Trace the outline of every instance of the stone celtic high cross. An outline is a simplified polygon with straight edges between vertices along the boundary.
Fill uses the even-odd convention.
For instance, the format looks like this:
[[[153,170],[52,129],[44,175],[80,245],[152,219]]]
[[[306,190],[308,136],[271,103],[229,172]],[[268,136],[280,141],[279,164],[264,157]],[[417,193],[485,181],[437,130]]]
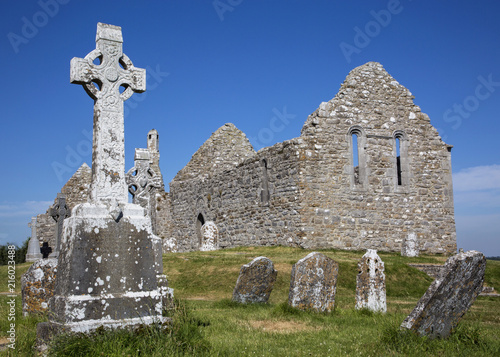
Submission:
[[[57,223],[56,230],[56,237],[54,251],[51,255],[51,257],[58,257],[60,251],[61,239],[63,232],[63,228],[64,220],[70,216],[71,212],[68,208],[66,202],[66,198],[65,194],[59,193],[57,195],[57,201],[55,205],[49,209],[49,213],[56,222]]]
[[[123,102],[129,98],[135,92],[144,92],[146,88],[146,69],[135,68],[129,58],[123,53],[122,46],[123,40],[120,26],[98,23],[96,39],[96,49],[91,52],[84,58],[73,58],[71,62],[70,83],[81,84],[89,95],[94,99],[94,122],[92,168],[91,198],[93,201],[126,203],[128,199],[127,188],[125,181],[124,136],[124,111]],[[100,64],[93,63],[97,58]]]

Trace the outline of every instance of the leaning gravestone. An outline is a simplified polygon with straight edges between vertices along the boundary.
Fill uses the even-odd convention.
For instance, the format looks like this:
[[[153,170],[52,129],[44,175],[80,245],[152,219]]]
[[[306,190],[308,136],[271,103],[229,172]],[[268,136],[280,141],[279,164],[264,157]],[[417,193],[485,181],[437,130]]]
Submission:
[[[136,68],[122,50],[122,33],[120,27],[98,23],[96,41],[97,48],[83,58],[72,58],[71,63],[71,82],[81,84],[94,101],[94,118],[92,168],[92,180],[90,192],[90,202],[79,204],[73,208],[71,217],[65,219],[58,264],[58,273],[54,297],[50,302],[50,322],[37,325],[38,336],[43,340],[62,330],[77,332],[90,332],[100,327],[135,326],[163,321],[161,287],[166,282],[157,282],[162,280],[161,239],[152,234],[151,221],[142,207],[128,202],[127,186],[125,181],[124,128],[123,102],[135,92],[145,92],[146,78],[145,70]],[[100,64],[93,63],[99,57]],[[120,87],[126,88],[121,94]],[[93,85],[99,82],[99,88]]]
[[[257,257],[251,262],[242,266],[233,293],[232,300],[241,303],[267,303],[277,277],[277,273],[271,260],[265,257]]]
[[[31,227],[31,231],[32,231],[30,240],[28,244],[28,248],[26,256],[26,261],[28,262],[32,262],[42,258],[43,256],[40,250],[40,245],[36,232],[36,225],[37,219],[36,217],[32,217],[32,219],[28,226]]]
[[[364,308],[376,312],[386,312],[386,290],[384,269],[384,264],[375,250],[369,248],[358,264],[358,269],[356,295],[356,309],[362,309]]]
[[[407,236],[403,241],[401,253],[402,256],[411,257],[418,257],[419,255],[418,241],[416,233],[412,232],[407,234]]]
[[[329,312],[333,310],[335,301],[336,287],[338,272],[338,264],[332,259],[318,252],[312,252],[297,262],[292,268],[288,305],[303,310],[312,310],[318,312]]]
[[[49,299],[54,295],[54,290],[57,271],[57,259],[53,258],[41,259],[32,264],[26,272],[22,275],[21,280],[22,310],[25,316],[32,313],[41,313],[47,311]]]
[[[438,337],[447,338],[473,303],[482,290],[486,265],[486,260],[483,254],[477,251],[469,251],[465,253],[460,253],[449,258],[442,269],[440,276],[435,280],[417,304],[413,311],[402,323],[401,328],[413,330],[419,335],[433,338]]]
[[[199,251],[212,251],[218,249],[218,244],[219,240],[218,235],[218,229],[216,225],[213,221],[208,221],[204,223],[201,229],[202,240],[202,244]]]

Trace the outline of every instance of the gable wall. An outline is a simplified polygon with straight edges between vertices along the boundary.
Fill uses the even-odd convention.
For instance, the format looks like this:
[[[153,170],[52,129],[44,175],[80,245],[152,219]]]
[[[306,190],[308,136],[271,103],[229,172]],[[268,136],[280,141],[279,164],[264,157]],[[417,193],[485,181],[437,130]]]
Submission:
[[[456,241],[451,174],[451,157],[447,146],[430,123],[428,116],[420,112],[420,108],[413,104],[411,93],[389,76],[378,63],[359,67],[352,71],[333,100],[322,104],[318,110],[309,117],[302,131],[304,143],[301,154],[304,158],[301,169],[304,188],[302,218],[307,247],[321,248],[362,249],[372,248],[387,251],[400,251],[403,240],[411,231],[417,234],[420,249],[428,253],[455,253]],[[363,141],[365,166],[364,185],[354,185],[349,129],[360,127],[364,134]],[[406,134],[407,155],[403,169],[403,186],[397,184],[396,156],[394,134],[397,130]]]

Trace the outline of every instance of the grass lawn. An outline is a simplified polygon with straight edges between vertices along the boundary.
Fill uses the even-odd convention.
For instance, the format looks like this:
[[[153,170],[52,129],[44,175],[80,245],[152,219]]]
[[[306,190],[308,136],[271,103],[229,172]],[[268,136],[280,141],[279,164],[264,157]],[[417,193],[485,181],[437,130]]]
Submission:
[[[385,264],[388,310],[387,314],[381,314],[355,310],[355,289],[358,261],[365,252],[328,250],[319,250],[339,263],[339,273],[335,309],[331,314],[320,314],[298,311],[287,306],[288,292],[292,265],[312,251],[285,247],[248,247],[208,252],[177,253],[164,255],[164,270],[178,302],[176,310],[169,312],[174,320],[174,324],[166,328],[155,326],[133,332],[122,330],[111,332],[100,331],[91,336],[63,336],[54,342],[50,354],[58,356],[160,356],[183,355],[224,356],[391,356],[500,356],[500,298],[479,297],[459,325],[455,333],[446,340],[420,338],[410,333],[399,330],[399,326],[433,281],[426,274],[408,266],[407,263],[444,263],[447,257],[429,256],[406,258],[390,253],[378,253]],[[266,256],[272,260],[279,274],[268,304],[241,305],[231,302],[232,292],[241,266],[260,256]],[[16,352],[22,356],[36,355],[32,347],[35,341],[36,323],[46,317],[22,317],[20,296],[16,299],[17,305],[16,328],[17,333]],[[485,280],[487,285],[500,289],[500,261],[488,260]],[[6,266],[0,266],[0,291],[6,291]],[[6,295],[0,297],[0,316],[6,316],[8,308]],[[6,319],[2,318],[0,335],[5,337],[8,326]],[[29,263],[16,266],[18,276],[28,269]],[[17,355],[4,350],[3,355]],[[19,280],[15,289],[19,292],[20,285]]]

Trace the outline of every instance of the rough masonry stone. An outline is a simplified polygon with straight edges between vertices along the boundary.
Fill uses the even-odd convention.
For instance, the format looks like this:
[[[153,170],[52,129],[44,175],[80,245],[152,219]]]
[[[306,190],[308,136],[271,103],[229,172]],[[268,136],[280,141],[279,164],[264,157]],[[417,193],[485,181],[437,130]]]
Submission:
[[[433,338],[437,337],[444,338],[448,337],[468,310],[482,290],[486,265],[486,259],[482,253],[473,250],[464,253],[460,253],[449,258],[442,269],[439,277],[434,281],[407,318],[402,322],[401,327],[415,331],[419,335]]]
[[[337,279],[338,275],[338,263],[332,259],[318,252],[312,252],[305,257],[299,260],[292,268],[288,304],[293,307],[303,310],[310,310],[318,312],[329,312],[334,309]]]
[[[49,300],[54,294],[56,277],[57,275],[57,259],[53,258],[48,259],[41,259],[34,262],[22,276],[21,281],[22,309],[25,316],[34,313],[42,313],[48,310]]]
[[[232,300],[241,303],[267,303],[275,283],[277,275],[277,273],[271,260],[265,257],[257,257],[248,264],[242,265],[233,293]]]
[[[40,247],[40,243],[38,239],[37,238],[36,226],[37,218],[33,216],[31,221],[28,225],[31,229],[31,235],[30,240],[28,244],[28,248],[26,256],[26,261],[28,262],[32,262],[42,258],[44,256],[41,254]]]
[[[387,312],[386,297],[385,271],[384,263],[377,254],[376,250],[368,249],[361,259],[358,263],[358,269],[356,293],[356,309],[367,309],[376,312]]]

